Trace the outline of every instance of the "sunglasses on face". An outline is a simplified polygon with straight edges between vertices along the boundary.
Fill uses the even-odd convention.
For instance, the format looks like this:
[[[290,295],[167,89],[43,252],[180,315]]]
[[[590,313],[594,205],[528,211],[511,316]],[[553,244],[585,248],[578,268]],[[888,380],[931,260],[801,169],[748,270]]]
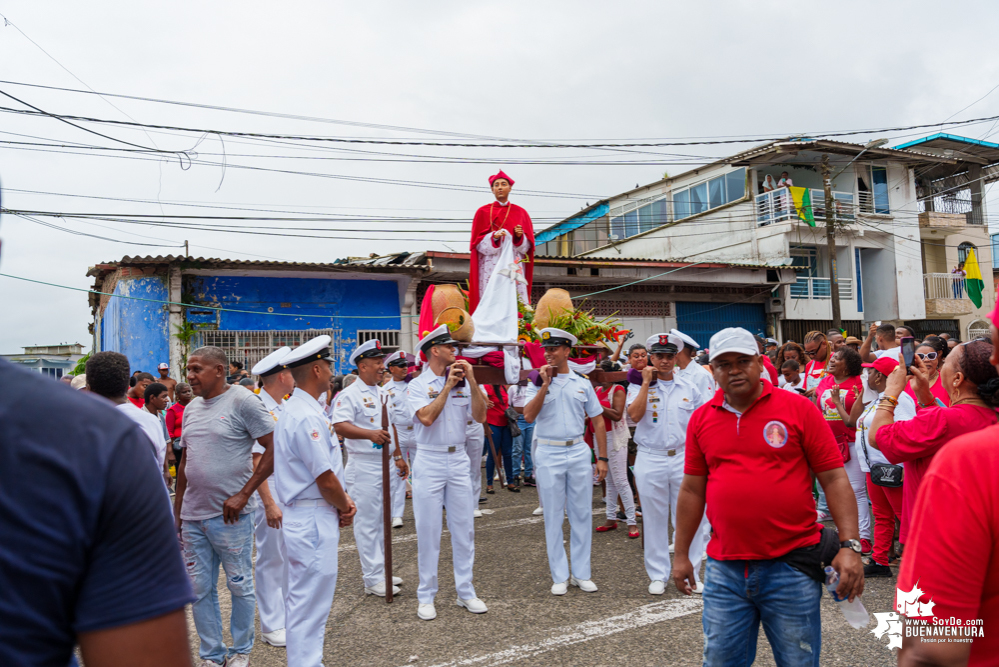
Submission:
[[[934,351],[927,353],[915,353],[919,358],[923,360],[933,360],[937,359],[938,353]]]

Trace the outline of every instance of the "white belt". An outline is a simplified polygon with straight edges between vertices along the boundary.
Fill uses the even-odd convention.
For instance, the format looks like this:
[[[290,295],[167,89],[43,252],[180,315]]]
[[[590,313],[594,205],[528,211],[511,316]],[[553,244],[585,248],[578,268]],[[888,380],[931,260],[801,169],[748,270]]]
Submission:
[[[544,438],[537,438],[537,444],[543,445],[569,447],[584,441],[583,435],[575,438],[567,440],[552,440]]]
[[[453,445],[446,445],[426,444],[418,443],[417,447],[419,451],[435,452],[446,453],[465,452],[465,444]]]
[[[672,457],[684,453],[683,448],[663,449],[654,449],[643,445],[639,445],[638,450],[655,456]]]
[[[332,507],[332,505],[324,499],[302,499],[300,500],[295,500],[287,504],[286,506],[291,508],[304,507]]]

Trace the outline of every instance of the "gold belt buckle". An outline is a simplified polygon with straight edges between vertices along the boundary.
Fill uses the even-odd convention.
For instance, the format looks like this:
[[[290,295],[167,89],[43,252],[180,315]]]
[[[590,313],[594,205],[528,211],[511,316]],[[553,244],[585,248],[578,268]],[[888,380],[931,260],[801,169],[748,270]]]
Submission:
[[[448,453],[454,453],[456,450],[456,446],[449,446],[447,450]]]
[[[667,456],[671,457],[676,455],[676,449],[669,449],[671,450],[667,450]]]

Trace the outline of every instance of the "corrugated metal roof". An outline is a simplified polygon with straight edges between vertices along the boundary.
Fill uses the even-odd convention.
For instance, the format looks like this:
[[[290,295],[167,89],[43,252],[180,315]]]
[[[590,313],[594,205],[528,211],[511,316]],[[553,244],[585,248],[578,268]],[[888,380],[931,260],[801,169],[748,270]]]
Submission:
[[[187,268],[224,268],[301,269],[323,271],[345,271],[349,267],[378,267],[396,265],[404,265],[410,268],[427,268],[413,262],[423,255],[410,253],[399,254],[376,257],[339,259],[331,263],[319,263],[264,260],[249,260],[179,256],[170,255],[164,256],[126,256],[121,259],[98,264],[89,268],[87,276],[96,277],[115,270],[121,266],[182,264]]]

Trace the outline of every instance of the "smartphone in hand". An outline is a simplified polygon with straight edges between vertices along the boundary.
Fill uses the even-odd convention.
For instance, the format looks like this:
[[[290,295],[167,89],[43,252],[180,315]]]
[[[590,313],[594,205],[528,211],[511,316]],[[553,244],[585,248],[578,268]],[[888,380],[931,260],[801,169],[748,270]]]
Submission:
[[[911,374],[910,367],[914,365],[915,351],[914,337],[907,336],[901,338],[900,345],[903,357],[903,362],[907,370],[907,374]]]

